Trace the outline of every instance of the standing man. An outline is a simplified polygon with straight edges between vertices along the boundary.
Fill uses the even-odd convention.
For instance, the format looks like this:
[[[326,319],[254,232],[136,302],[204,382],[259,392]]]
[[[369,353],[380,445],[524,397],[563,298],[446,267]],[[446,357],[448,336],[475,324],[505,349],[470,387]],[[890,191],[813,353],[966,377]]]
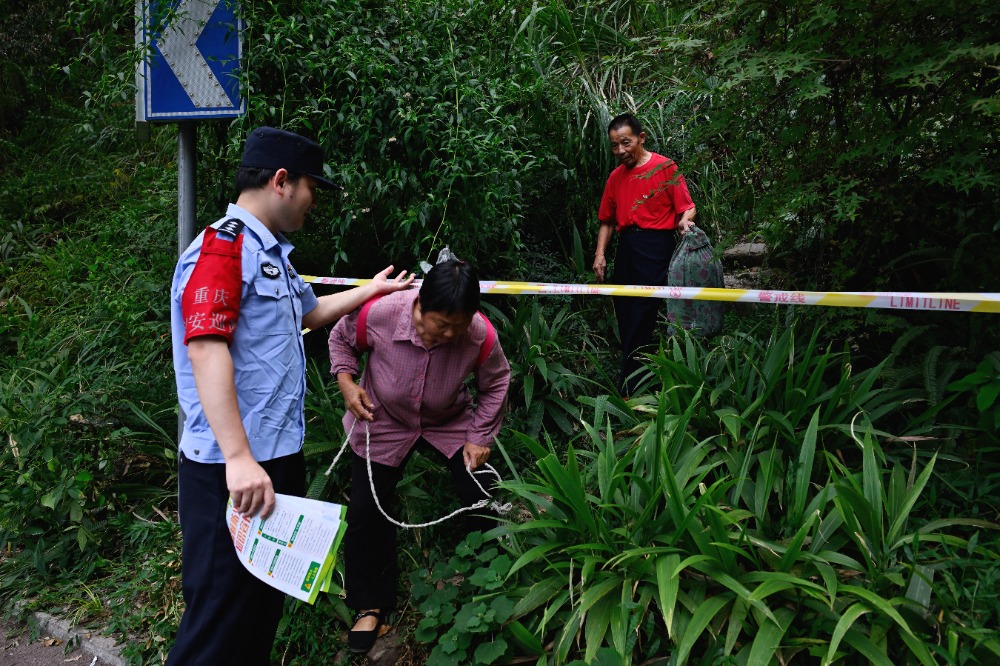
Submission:
[[[598,214],[600,225],[593,267],[599,282],[604,282],[607,263],[605,253],[612,234],[612,227],[617,226],[619,241],[612,280],[614,284],[666,286],[669,266],[676,244],[675,230],[685,233],[694,223],[696,209],[682,175],[673,160],[644,149],[645,134],[638,119],[629,113],[613,118],[608,127],[611,150],[620,163],[607,180]],[[620,368],[619,383],[623,395],[633,395],[639,384],[635,373],[643,366],[634,356],[652,342],[660,299],[640,297],[613,297],[623,354]]]
[[[179,448],[179,512],[182,534],[182,586],[186,607],[168,663],[172,666],[267,665],[285,597],[247,572],[237,558],[224,517],[229,498],[240,513],[269,515],[275,504],[275,493],[305,494],[304,435],[305,354],[300,329],[322,327],[354,309],[376,294],[404,289],[413,281],[402,274],[389,281],[390,265],[366,286],[318,298],[292,267],[288,257],[293,248],[283,234],[300,229],[316,201],[316,190],[336,187],[323,177],[323,150],[313,141],[284,130],[262,127],[251,132],[234,183],[239,196],[225,216],[205,230],[180,256],[171,287],[171,329],[178,398],[186,417]]]

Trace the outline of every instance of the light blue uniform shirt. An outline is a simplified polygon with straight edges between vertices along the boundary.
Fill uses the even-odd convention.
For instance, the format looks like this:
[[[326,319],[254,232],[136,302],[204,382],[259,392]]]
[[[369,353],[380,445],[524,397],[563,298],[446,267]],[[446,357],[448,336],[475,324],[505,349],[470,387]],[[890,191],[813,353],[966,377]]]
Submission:
[[[317,306],[317,299],[311,287],[298,276],[287,259],[293,247],[283,236],[272,234],[254,215],[231,203],[226,216],[211,226],[217,228],[228,219],[235,218],[244,223],[242,250],[242,291],[238,322],[229,350],[232,355],[240,414],[255,461],[265,461],[301,451],[304,438],[305,353],[301,333],[303,316]],[[184,340],[185,332],[181,303],[183,292],[198,260],[204,236],[203,231],[182,254],[176,267],[171,289],[171,323],[173,355],[179,403],[186,416],[180,447],[186,458],[205,463],[223,463],[224,458],[202,410]]]

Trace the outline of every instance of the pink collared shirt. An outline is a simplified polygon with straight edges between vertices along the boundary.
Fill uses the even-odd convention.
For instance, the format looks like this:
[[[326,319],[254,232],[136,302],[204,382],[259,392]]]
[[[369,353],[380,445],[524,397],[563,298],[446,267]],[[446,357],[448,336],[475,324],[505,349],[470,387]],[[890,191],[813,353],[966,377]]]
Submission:
[[[467,443],[490,447],[501,426],[510,380],[510,367],[497,340],[483,364],[476,366],[481,346],[486,336],[486,325],[479,316],[474,317],[469,330],[460,338],[427,349],[414,327],[412,313],[418,293],[416,289],[387,294],[370,307],[367,317],[367,340],[370,353],[360,384],[374,404],[374,421],[369,423],[371,461],[397,467],[421,436],[444,455],[451,457]],[[332,375],[345,372],[357,376],[360,353],[357,343],[357,320],[360,309],[339,321],[330,333],[329,346]],[[358,422],[349,441],[353,450],[364,458],[366,445],[365,422]],[[465,380],[471,375],[475,377],[476,394],[475,407]],[[346,432],[354,423],[355,417],[348,411],[343,420]]]

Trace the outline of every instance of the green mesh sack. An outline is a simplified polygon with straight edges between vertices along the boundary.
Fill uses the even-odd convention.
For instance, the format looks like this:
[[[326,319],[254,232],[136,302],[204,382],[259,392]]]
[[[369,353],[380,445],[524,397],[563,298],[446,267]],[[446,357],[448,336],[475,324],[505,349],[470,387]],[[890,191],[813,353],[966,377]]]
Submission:
[[[682,235],[671,260],[668,273],[668,286],[719,288],[724,287],[722,265],[715,253],[708,237],[702,229],[693,225],[688,232]],[[722,330],[724,303],[715,301],[669,299],[667,303],[668,333],[674,335],[678,327],[691,331],[696,335],[710,337],[719,334]]]

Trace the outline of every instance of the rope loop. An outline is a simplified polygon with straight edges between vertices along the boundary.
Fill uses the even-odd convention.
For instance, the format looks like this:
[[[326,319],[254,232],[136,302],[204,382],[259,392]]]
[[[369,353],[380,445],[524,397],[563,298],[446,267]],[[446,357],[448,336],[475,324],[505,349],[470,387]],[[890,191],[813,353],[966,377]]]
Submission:
[[[498,480],[502,481],[500,474],[488,463],[483,464],[486,469],[473,471],[470,466],[466,465],[466,470],[470,475],[476,485],[486,497],[469,506],[460,508],[437,520],[415,524],[404,523],[396,520],[387,514],[380,502],[375,489],[371,464],[370,445],[370,428],[365,420],[365,457],[369,483],[372,496],[379,511],[390,523],[405,529],[421,528],[436,525],[465,512],[479,510],[489,506],[500,515],[505,514],[511,510],[512,504],[508,502],[502,504],[493,499],[492,495],[482,486],[476,477],[477,474],[493,474]],[[342,455],[348,447],[349,441],[358,422],[356,416],[346,436],[344,442],[324,475],[329,476],[332,472]]]

